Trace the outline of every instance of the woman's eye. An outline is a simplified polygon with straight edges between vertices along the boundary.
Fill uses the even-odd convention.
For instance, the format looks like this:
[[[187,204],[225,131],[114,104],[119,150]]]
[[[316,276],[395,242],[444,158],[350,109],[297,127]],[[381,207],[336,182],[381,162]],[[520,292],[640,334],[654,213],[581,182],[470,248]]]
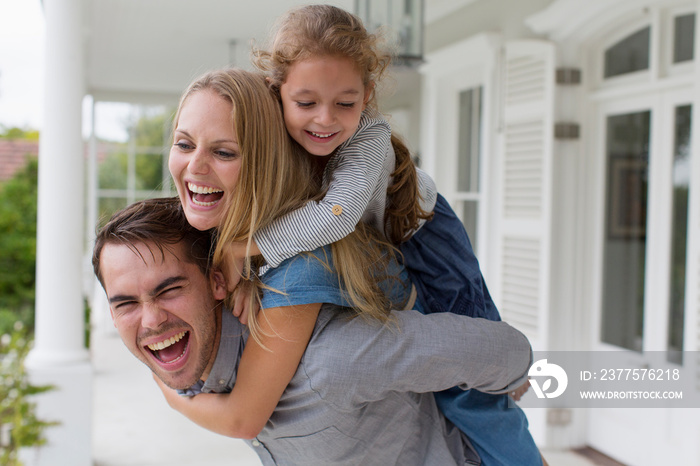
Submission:
[[[179,141],[181,142],[177,142],[173,145],[183,151],[190,150],[194,147],[193,146],[186,142],[185,142]]]
[[[344,108],[352,108],[355,106],[355,102],[340,102],[339,105],[340,106]]]
[[[232,159],[238,157],[238,154],[234,152],[223,150],[218,150],[214,152],[216,153],[215,154],[223,159]]]
[[[310,106],[314,105],[314,102],[305,102],[297,101],[296,103],[298,107],[305,108],[312,107]]]

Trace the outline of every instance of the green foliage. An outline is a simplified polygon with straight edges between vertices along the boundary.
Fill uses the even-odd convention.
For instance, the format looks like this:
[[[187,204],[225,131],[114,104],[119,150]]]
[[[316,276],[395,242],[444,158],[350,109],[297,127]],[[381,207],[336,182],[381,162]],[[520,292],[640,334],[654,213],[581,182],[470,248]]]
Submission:
[[[36,386],[29,383],[27,374],[23,362],[31,347],[26,328],[19,322],[15,325],[12,334],[3,334],[0,338],[0,464],[10,466],[18,466],[22,464],[17,457],[21,447],[41,446],[46,442],[43,433],[46,428],[58,424],[41,420],[36,417],[36,404],[30,401],[31,396],[51,390],[52,386]]]
[[[162,146],[164,140],[164,136],[171,126],[171,112],[160,112],[152,116],[146,116],[137,120],[133,127],[133,133],[135,136],[135,142],[137,146],[146,147],[158,147]]]
[[[33,158],[28,161],[24,169],[16,173],[14,177],[0,185],[0,333],[5,333],[15,321],[19,319],[29,326],[32,327],[35,289],[36,233],[37,205],[37,177],[38,161]]]
[[[2,126],[0,133],[0,138],[13,140],[16,139],[36,141],[40,140],[39,139],[39,131],[30,129],[23,129],[15,127],[6,128]]]

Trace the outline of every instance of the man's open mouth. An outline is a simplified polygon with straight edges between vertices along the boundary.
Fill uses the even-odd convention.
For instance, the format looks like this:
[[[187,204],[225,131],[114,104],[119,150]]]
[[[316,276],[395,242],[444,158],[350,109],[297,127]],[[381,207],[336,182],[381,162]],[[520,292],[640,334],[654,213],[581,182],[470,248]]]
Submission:
[[[205,207],[215,205],[223,197],[224,191],[215,188],[196,185],[192,183],[187,183],[187,186],[190,193],[190,196],[194,204]]]
[[[147,347],[158,360],[166,364],[171,364],[179,360],[185,353],[189,339],[189,332],[183,331],[163,341],[147,345]]]

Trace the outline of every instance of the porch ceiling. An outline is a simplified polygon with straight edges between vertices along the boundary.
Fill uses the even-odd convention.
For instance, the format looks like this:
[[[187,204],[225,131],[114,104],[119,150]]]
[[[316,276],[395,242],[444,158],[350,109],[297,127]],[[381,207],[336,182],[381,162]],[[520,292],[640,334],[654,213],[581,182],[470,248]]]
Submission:
[[[249,67],[251,40],[264,41],[275,19],[290,8],[311,2],[297,0],[85,0],[86,80],[87,92],[99,100],[133,101],[145,103],[156,102],[173,102],[192,79],[205,71],[232,64],[242,67]],[[425,0],[425,17],[431,21],[438,19],[476,0]],[[335,0],[324,2],[352,11],[355,7],[355,0]]]
[[[249,66],[249,51],[252,38],[262,42],[276,18],[291,7],[306,3],[298,0],[197,0],[94,0],[85,2],[86,62],[86,91],[101,100],[149,101],[170,100],[179,95],[192,78],[207,70],[232,64],[243,67]],[[335,0],[328,3],[353,11],[354,0]],[[229,46],[234,41],[237,47]]]

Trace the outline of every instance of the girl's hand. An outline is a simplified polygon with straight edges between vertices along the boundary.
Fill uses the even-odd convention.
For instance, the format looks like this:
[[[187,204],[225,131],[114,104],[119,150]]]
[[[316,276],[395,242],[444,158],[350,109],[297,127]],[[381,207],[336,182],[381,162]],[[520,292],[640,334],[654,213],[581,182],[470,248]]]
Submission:
[[[258,299],[251,300],[251,295],[256,290],[252,282],[247,280],[241,280],[233,293],[233,300],[234,302],[232,312],[234,316],[238,317],[240,321],[243,325],[247,325],[248,317],[252,313],[257,314],[260,308]]]

